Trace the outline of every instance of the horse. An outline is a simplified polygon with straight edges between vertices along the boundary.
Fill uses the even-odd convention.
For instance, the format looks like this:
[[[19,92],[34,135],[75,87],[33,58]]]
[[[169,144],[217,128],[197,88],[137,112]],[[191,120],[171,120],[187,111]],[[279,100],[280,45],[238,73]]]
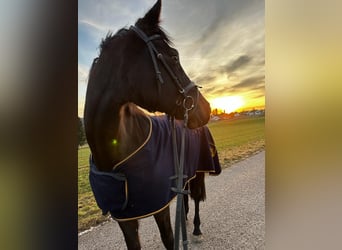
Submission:
[[[173,249],[174,241],[170,219],[169,200],[163,201],[161,206],[153,197],[158,197],[157,189],[149,186],[150,180],[146,178],[141,183],[141,175],[154,175],[150,170],[154,167],[142,169],[139,164],[146,162],[146,157],[141,160],[136,159],[138,153],[143,156],[149,154],[150,147],[159,150],[166,145],[146,146],[154,137],[155,143],[160,143],[160,136],[168,138],[171,127],[169,121],[171,116],[176,122],[176,129],[178,137],[183,126],[181,121],[187,114],[187,136],[195,140],[194,144],[199,144],[203,141],[212,140],[209,130],[205,126],[210,118],[210,105],[200,92],[198,88],[189,78],[180,64],[178,51],[172,47],[172,43],[160,25],[161,0],[158,0],[151,9],[130,28],[123,28],[114,34],[110,33],[101,41],[99,56],[94,60],[89,73],[84,114],[84,122],[87,141],[91,150],[90,163],[90,181],[97,203],[105,215],[109,212],[113,218],[117,220],[122,231],[128,249],[141,249],[138,231],[138,219],[153,215],[158,226],[163,244],[168,249]],[[142,194],[146,190],[149,207],[145,209],[132,202],[135,193],[130,190],[133,184],[142,185],[138,187]],[[191,190],[205,190],[204,183],[204,176],[200,175],[203,180],[202,184],[196,184],[196,169],[190,173],[187,182],[192,181]],[[140,107],[151,112],[158,111],[168,115],[157,117],[147,115]],[[127,176],[125,165],[129,160],[135,166],[130,169],[134,176]],[[197,208],[194,234],[200,234],[199,225],[199,213]],[[165,181],[155,181],[159,187],[164,186],[168,188],[167,180],[170,176],[164,176]],[[195,199],[195,203],[205,199],[205,192],[201,191]],[[207,141],[201,149],[204,153],[210,150]],[[166,167],[161,172],[167,175],[173,171]],[[122,191],[117,195],[110,194],[114,188]],[[218,162],[217,153],[210,159]],[[173,191],[168,191],[170,196],[174,196]],[[106,198],[99,197],[105,192]],[[158,157],[159,154],[154,154],[150,157]],[[156,129],[161,134],[155,135]],[[163,160],[153,158],[152,161]],[[109,192],[102,191],[110,188]],[[136,195],[136,199],[142,198]],[[216,173],[220,172],[219,168]]]

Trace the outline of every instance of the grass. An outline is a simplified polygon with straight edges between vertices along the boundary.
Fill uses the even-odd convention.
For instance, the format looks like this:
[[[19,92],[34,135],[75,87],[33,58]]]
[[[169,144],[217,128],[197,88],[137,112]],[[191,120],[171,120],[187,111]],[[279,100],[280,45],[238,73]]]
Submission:
[[[89,147],[83,147],[78,150],[78,231],[82,231],[98,224],[108,219],[104,215],[103,217],[101,210],[98,208],[90,186],[88,177],[89,171],[89,163],[88,165],[89,159],[90,151]]]
[[[214,138],[218,152],[222,168],[228,167],[236,162],[248,157],[264,149],[265,145],[264,135],[265,117],[254,117],[252,118],[241,118],[234,120],[224,120],[212,122],[208,124]],[[97,206],[89,184],[88,176],[89,168],[88,161],[90,152],[89,147],[83,147],[78,150],[78,231],[83,231],[102,222],[107,220],[108,216],[103,216],[100,210]]]
[[[214,138],[216,146],[218,152],[222,167],[227,167],[234,163],[260,151],[264,149],[265,145],[264,135],[265,117],[254,117],[252,118],[241,118],[234,120],[224,120],[210,123],[208,126]]]

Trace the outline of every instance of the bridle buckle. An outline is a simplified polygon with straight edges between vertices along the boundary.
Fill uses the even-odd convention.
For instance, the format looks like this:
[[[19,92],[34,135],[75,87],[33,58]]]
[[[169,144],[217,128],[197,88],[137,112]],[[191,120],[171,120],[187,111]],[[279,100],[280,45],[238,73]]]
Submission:
[[[188,111],[192,110],[195,106],[195,102],[193,97],[191,96],[186,96],[183,100],[183,108],[187,111]]]

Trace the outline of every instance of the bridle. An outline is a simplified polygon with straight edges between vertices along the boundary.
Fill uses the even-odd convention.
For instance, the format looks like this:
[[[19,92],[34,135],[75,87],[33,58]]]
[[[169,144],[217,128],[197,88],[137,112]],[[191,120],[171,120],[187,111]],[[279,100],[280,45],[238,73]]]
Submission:
[[[135,26],[131,26],[130,29],[134,31],[138,36],[140,38],[145,42],[147,46],[152,59],[153,64],[156,75],[156,77],[158,84],[158,92],[160,92],[160,87],[164,82],[161,72],[158,65],[157,59],[159,60],[172,78],[174,83],[178,89],[178,91],[183,97],[182,102],[176,101],[176,106],[182,105],[184,110],[184,120],[187,125],[188,113],[196,107],[199,93],[197,89],[197,94],[196,98],[195,98],[188,94],[190,90],[194,88],[198,88],[198,86],[194,84],[191,80],[185,87],[182,86],[179,79],[171,68],[167,63],[162,53],[159,52],[153,43],[153,39],[154,40],[162,37],[158,33],[148,37],[142,30]],[[171,115],[173,114],[168,114]]]
[[[187,246],[188,242],[187,239],[184,204],[183,203],[183,195],[190,193],[183,189],[183,180],[188,176],[184,175],[185,141],[185,131],[187,127],[189,110],[190,111],[196,107],[198,99],[199,93],[196,85],[191,81],[183,88],[179,79],[164,59],[163,54],[159,52],[153,44],[153,40],[161,37],[158,33],[149,37],[140,29],[134,25],[129,28],[134,31],[146,44],[150,53],[154,67],[158,84],[158,92],[161,84],[164,84],[163,78],[159,69],[157,59],[159,59],[164,67],[167,71],[178,89],[178,91],[183,97],[182,103],[176,102],[177,107],[182,104],[184,111],[184,123],[181,136],[181,141],[180,158],[178,155],[176,132],[174,117],[172,114],[167,114],[171,116],[170,120],[172,128],[172,137],[174,162],[175,166],[175,176],[171,176],[170,179],[175,181],[175,186],[170,189],[177,194],[177,198],[175,228],[175,241],[174,249],[179,249],[179,238],[180,230],[182,231],[183,249],[188,249]],[[188,94],[191,89],[196,88],[197,92],[196,98],[194,98]]]

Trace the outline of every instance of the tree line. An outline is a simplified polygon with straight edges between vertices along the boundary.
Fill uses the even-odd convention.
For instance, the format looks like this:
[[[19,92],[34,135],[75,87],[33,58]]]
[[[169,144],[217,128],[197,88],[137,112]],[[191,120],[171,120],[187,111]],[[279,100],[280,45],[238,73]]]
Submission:
[[[87,143],[86,138],[84,126],[82,118],[78,117],[78,145],[79,147],[85,145]]]

